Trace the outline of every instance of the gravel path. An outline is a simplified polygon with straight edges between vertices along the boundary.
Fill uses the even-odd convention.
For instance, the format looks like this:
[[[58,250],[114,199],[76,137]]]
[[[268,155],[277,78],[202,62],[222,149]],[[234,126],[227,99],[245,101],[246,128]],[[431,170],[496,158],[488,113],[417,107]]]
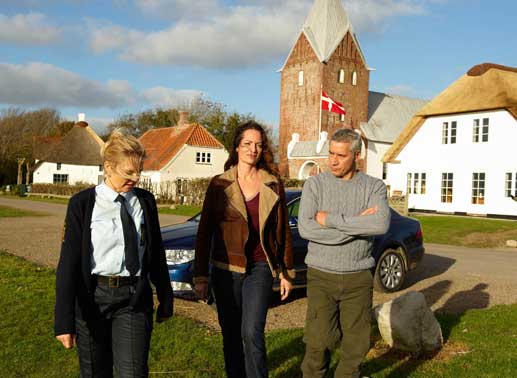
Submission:
[[[489,307],[494,305],[517,303],[517,275],[515,271],[517,264],[517,249],[478,249],[439,245],[426,244],[427,251],[420,270],[408,273],[406,289],[393,294],[374,293],[374,304],[378,304],[394,298],[410,290],[416,290],[425,294],[428,304],[435,310],[454,313],[462,313],[468,309]],[[55,267],[58,259],[61,230],[66,209],[66,205],[0,198],[0,205],[49,213],[44,217],[0,218],[0,249],[50,267]],[[268,314],[267,330],[304,326],[306,307],[305,290],[296,290],[286,303],[281,304],[276,299]],[[210,306],[192,301],[178,299],[175,303],[176,313],[190,317],[214,329],[218,329],[216,313]],[[177,223],[183,221],[187,217],[160,215],[160,221],[162,225]]]

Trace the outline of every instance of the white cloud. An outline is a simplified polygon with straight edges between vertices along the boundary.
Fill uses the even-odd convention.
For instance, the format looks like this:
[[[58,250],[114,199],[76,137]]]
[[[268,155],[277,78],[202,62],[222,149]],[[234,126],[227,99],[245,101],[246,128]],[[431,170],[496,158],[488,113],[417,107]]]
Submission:
[[[126,80],[109,80],[104,84],[100,82],[84,78],[77,74],[52,65],[34,62],[23,65],[0,63],[0,103],[9,105],[34,106],[74,107],[87,108],[118,108],[131,106],[139,104],[157,106],[185,102],[200,94],[200,91],[188,90],[174,90],[170,88],[160,87],[146,89],[141,92],[134,90]]]
[[[193,98],[201,96],[202,92],[194,90],[175,90],[167,87],[157,86],[144,90],[140,96],[143,101],[155,107],[163,107],[163,108],[189,104]]]
[[[214,13],[220,12],[221,8],[217,0],[198,0],[194,1],[190,0],[134,0],[137,7],[141,10],[148,14],[160,17],[160,18],[179,19],[184,17],[195,18],[201,18]]]
[[[420,15],[426,13],[426,6],[430,0],[345,0],[344,4],[355,30],[361,32],[382,32],[390,20],[395,17],[413,15]]]
[[[170,26],[157,31],[150,32],[127,28],[111,24],[98,26],[91,32],[90,45],[94,52],[116,51],[122,60],[151,65],[166,65],[195,66],[209,68],[237,68],[260,65],[284,58],[301,30],[304,20],[308,14],[314,0],[238,0],[231,6],[225,5],[219,0],[200,0],[196,2],[184,0],[134,0],[137,6],[146,12],[172,17],[173,21]],[[437,0],[348,0],[344,3],[356,31],[381,32],[394,17],[424,14],[429,3]]]
[[[226,67],[238,67],[262,64],[285,54],[300,28],[304,12],[298,2],[287,1],[280,12],[276,9],[250,6],[238,6],[230,8],[227,12],[214,15],[210,20],[196,20],[182,19],[170,27],[160,31],[147,33],[111,25],[92,31],[90,44],[95,53],[108,50],[106,46],[110,45],[119,52],[123,60],[147,64],[159,64],[190,65],[213,68]]]
[[[49,24],[44,14],[36,13],[29,13],[27,14],[19,14],[12,16],[7,16],[0,13],[0,42],[27,44],[34,44],[38,45],[43,44],[48,44],[57,41],[59,38],[59,28]]]
[[[89,20],[88,25],[91,31],[90,38],[90,46],[94,53],[99,54],[111,50],[116,50],[128,45],[133,45],[138,43],[138,41],[145,37],[145,34],[134,30],[130,30],[116,25],[108,24],[101,25],[100,23]]]

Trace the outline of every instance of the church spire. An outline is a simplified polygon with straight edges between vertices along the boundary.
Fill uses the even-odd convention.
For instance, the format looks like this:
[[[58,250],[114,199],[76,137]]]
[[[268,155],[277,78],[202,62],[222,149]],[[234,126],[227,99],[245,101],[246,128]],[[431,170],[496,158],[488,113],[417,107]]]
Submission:
[[[325,63],[328,61],[347,33],[349,32],[358,50],[360,56],[365,66],[367,67],[366,61],[358,43],[354,30],[346,11],[342,4],[342,0],[315,0],[315,1],[303,26],[301,33],[304,34],[320,62]],[[289,58],[288,55],[284,67]],[[282,72],[283,66],[280,70]]]

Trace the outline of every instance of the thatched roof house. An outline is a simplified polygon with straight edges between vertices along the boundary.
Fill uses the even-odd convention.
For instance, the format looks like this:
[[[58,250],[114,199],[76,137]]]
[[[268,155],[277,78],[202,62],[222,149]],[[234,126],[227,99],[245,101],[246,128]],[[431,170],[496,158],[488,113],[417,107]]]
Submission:
[[[517,68],[488,63],[473,66],[469,71],[441,93],[415,114],[398,138],[384,156],[384,162],[394,162],[398,155],[424,123],[426,119],[433,116],[448,115],[481,111],[505,109],[517,120]]]

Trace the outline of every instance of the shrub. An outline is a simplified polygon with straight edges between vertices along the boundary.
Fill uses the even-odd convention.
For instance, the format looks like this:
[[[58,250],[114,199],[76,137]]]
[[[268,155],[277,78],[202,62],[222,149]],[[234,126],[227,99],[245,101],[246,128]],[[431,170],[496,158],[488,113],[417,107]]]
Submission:
[[[302,188],[305,182],[305,180],[303,180],[292,178],[282,178],[283,183],[285,188]]]
[[[63,184],[43,184],[37,183],[31,185],[31,192],[34,193],[46,194],[50,195],[71,196],[83,190],[93,186],[93,184],[79,182],[75,185]]]

